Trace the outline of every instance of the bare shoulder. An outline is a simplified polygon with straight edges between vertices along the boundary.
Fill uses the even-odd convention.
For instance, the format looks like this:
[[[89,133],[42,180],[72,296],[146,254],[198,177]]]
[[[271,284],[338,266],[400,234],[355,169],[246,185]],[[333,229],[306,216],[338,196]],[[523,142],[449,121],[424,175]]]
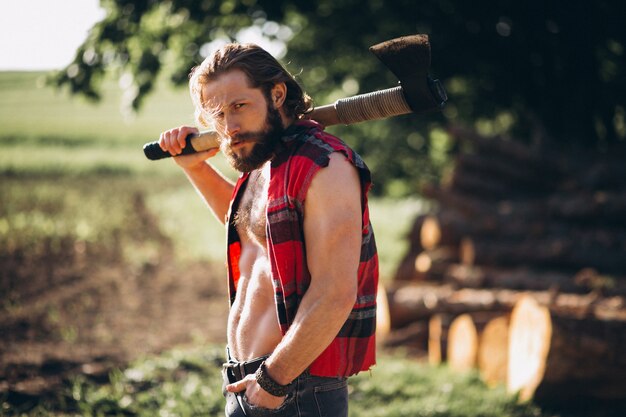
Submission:
[[[359,176],[357,170],[349,160],[342,153],[336,152],[331,154],[328,166],[319,170],[312,180],[305,203],[305,211],[311,214],[319,215],[326,218],[331,212],[337,221],[342,214],[350,215],[360,212],[361,198],[361,194]]]
[[[329,163],[327,167],[321,169],[313,178],[309,192],[309,198],[312,193],[322,192],[327,195],[334,191],[339,191],[348,192],[351,190],[359,190],[360,186],[358,174],[356,167],[340,152],[333,152],[329,158]]]

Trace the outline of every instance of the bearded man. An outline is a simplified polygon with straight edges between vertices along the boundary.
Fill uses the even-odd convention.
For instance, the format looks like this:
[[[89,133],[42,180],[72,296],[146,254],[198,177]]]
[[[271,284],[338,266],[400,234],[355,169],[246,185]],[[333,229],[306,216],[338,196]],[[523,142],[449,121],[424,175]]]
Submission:
[[[199,125],[215,129],[220,134],[220,150],[241,174],[234,185],[206,161],[217,153],[216,149],[189,155],[179,155],[189,134],[198,132],[197,128],[184,126],[162,133],[159,142],[162,149],[170,153],[218,219],[227,226],[227,266],[230,303],[227,336],[227,361],[223,368],[227,416],[348,416],[347,378],[375,364],[376,293],[378,280],[378,260],[373,231],[370,222],[367,196],[371,186],[370,173],[360,156],[339,139],[325,132],[323,126],[306,118],[312,103],[292,75],[266,51],[254,44],[228,44],[217,51],[191,72],[190,91]]]

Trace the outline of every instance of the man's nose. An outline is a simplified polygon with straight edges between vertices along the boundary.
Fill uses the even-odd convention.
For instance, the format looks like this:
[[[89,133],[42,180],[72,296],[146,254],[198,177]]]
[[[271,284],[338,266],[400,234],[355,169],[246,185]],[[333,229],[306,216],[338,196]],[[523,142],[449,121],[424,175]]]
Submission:
[[[240,130],[240,125],[236,119],[235,117],[225,117],[224,121],[226,134],[230,137],[232,137],[237,134]]]

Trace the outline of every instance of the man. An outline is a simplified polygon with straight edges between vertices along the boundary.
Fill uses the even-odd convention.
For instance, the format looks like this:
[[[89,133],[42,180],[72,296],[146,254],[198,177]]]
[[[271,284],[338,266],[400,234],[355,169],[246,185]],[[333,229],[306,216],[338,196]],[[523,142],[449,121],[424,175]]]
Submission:
[[[174,158],[216,216],[227,225],[230,308],[227,335],[228,362],[224,366],[226,409],[227,416],[257,415],[302,416],[347,416],[347,377],[375,365],[375,322],[378,261],[367,203],[367,194],[371,185],[369,171],[359,156],[338,139],[324,132],[322,126],[305,118],[311,101],[290,74],[267,52],[255,45],[229,44],[216,52],[193,70],[190,79],[190,90],[199,124],[207,126],[211,123],[220,136],[220,149],[234,168],[242,173],[234,185],[205,161],[219,151],[213,150]],[[190,127],[181,127],[162,133],[159,142],[162,149],[178,156],[185,144],[185,136],[198,130]]]

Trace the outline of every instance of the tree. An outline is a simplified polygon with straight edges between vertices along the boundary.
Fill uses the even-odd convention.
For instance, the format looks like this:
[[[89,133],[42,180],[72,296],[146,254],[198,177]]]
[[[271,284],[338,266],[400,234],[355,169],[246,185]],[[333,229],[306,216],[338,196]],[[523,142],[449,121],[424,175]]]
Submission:
[[[55,77],[56,84],[68,86],[71,91],[98,98],[99,81],[108,69],[116,67],[127,82],[129,102],[136,110],[153,87],[157,74],[164,73],[174,84],[185,84],[190,68],[202,61],[211,42],[235,39],[242,29],[255,30],[273,41],[287,42],[288,51],[285,61],[320,105],[345,95],[390,87],[398,81],[367,51],[372,44],[407,34],[426,33],[431,37],[433,62],[432,73],[446,85],[451,100],[442,114],[425,117],[405,116],[338,130],[367,160],[384,186],[379,192],[402,194],[416,190],[419,179],[438,176],[453,145],[442,130],[448,122],[465,122],[493,132],[510,132],[529,141],[533,132],[544,132],[551,145],[589,148],[608,147],[626,140],[625,104],[626,85],[624,48],[626,41],[623,19],[626,14],[626,3],[616,0],[581,1],[509,0],[483,0],[480,4],[459,0],[390,1],[376,0],[241,0],[205,1],[177,0],[158,1],[100,0],[107,11],[106,18],[94,26],[88,39],[79,49],[72,64]]]

